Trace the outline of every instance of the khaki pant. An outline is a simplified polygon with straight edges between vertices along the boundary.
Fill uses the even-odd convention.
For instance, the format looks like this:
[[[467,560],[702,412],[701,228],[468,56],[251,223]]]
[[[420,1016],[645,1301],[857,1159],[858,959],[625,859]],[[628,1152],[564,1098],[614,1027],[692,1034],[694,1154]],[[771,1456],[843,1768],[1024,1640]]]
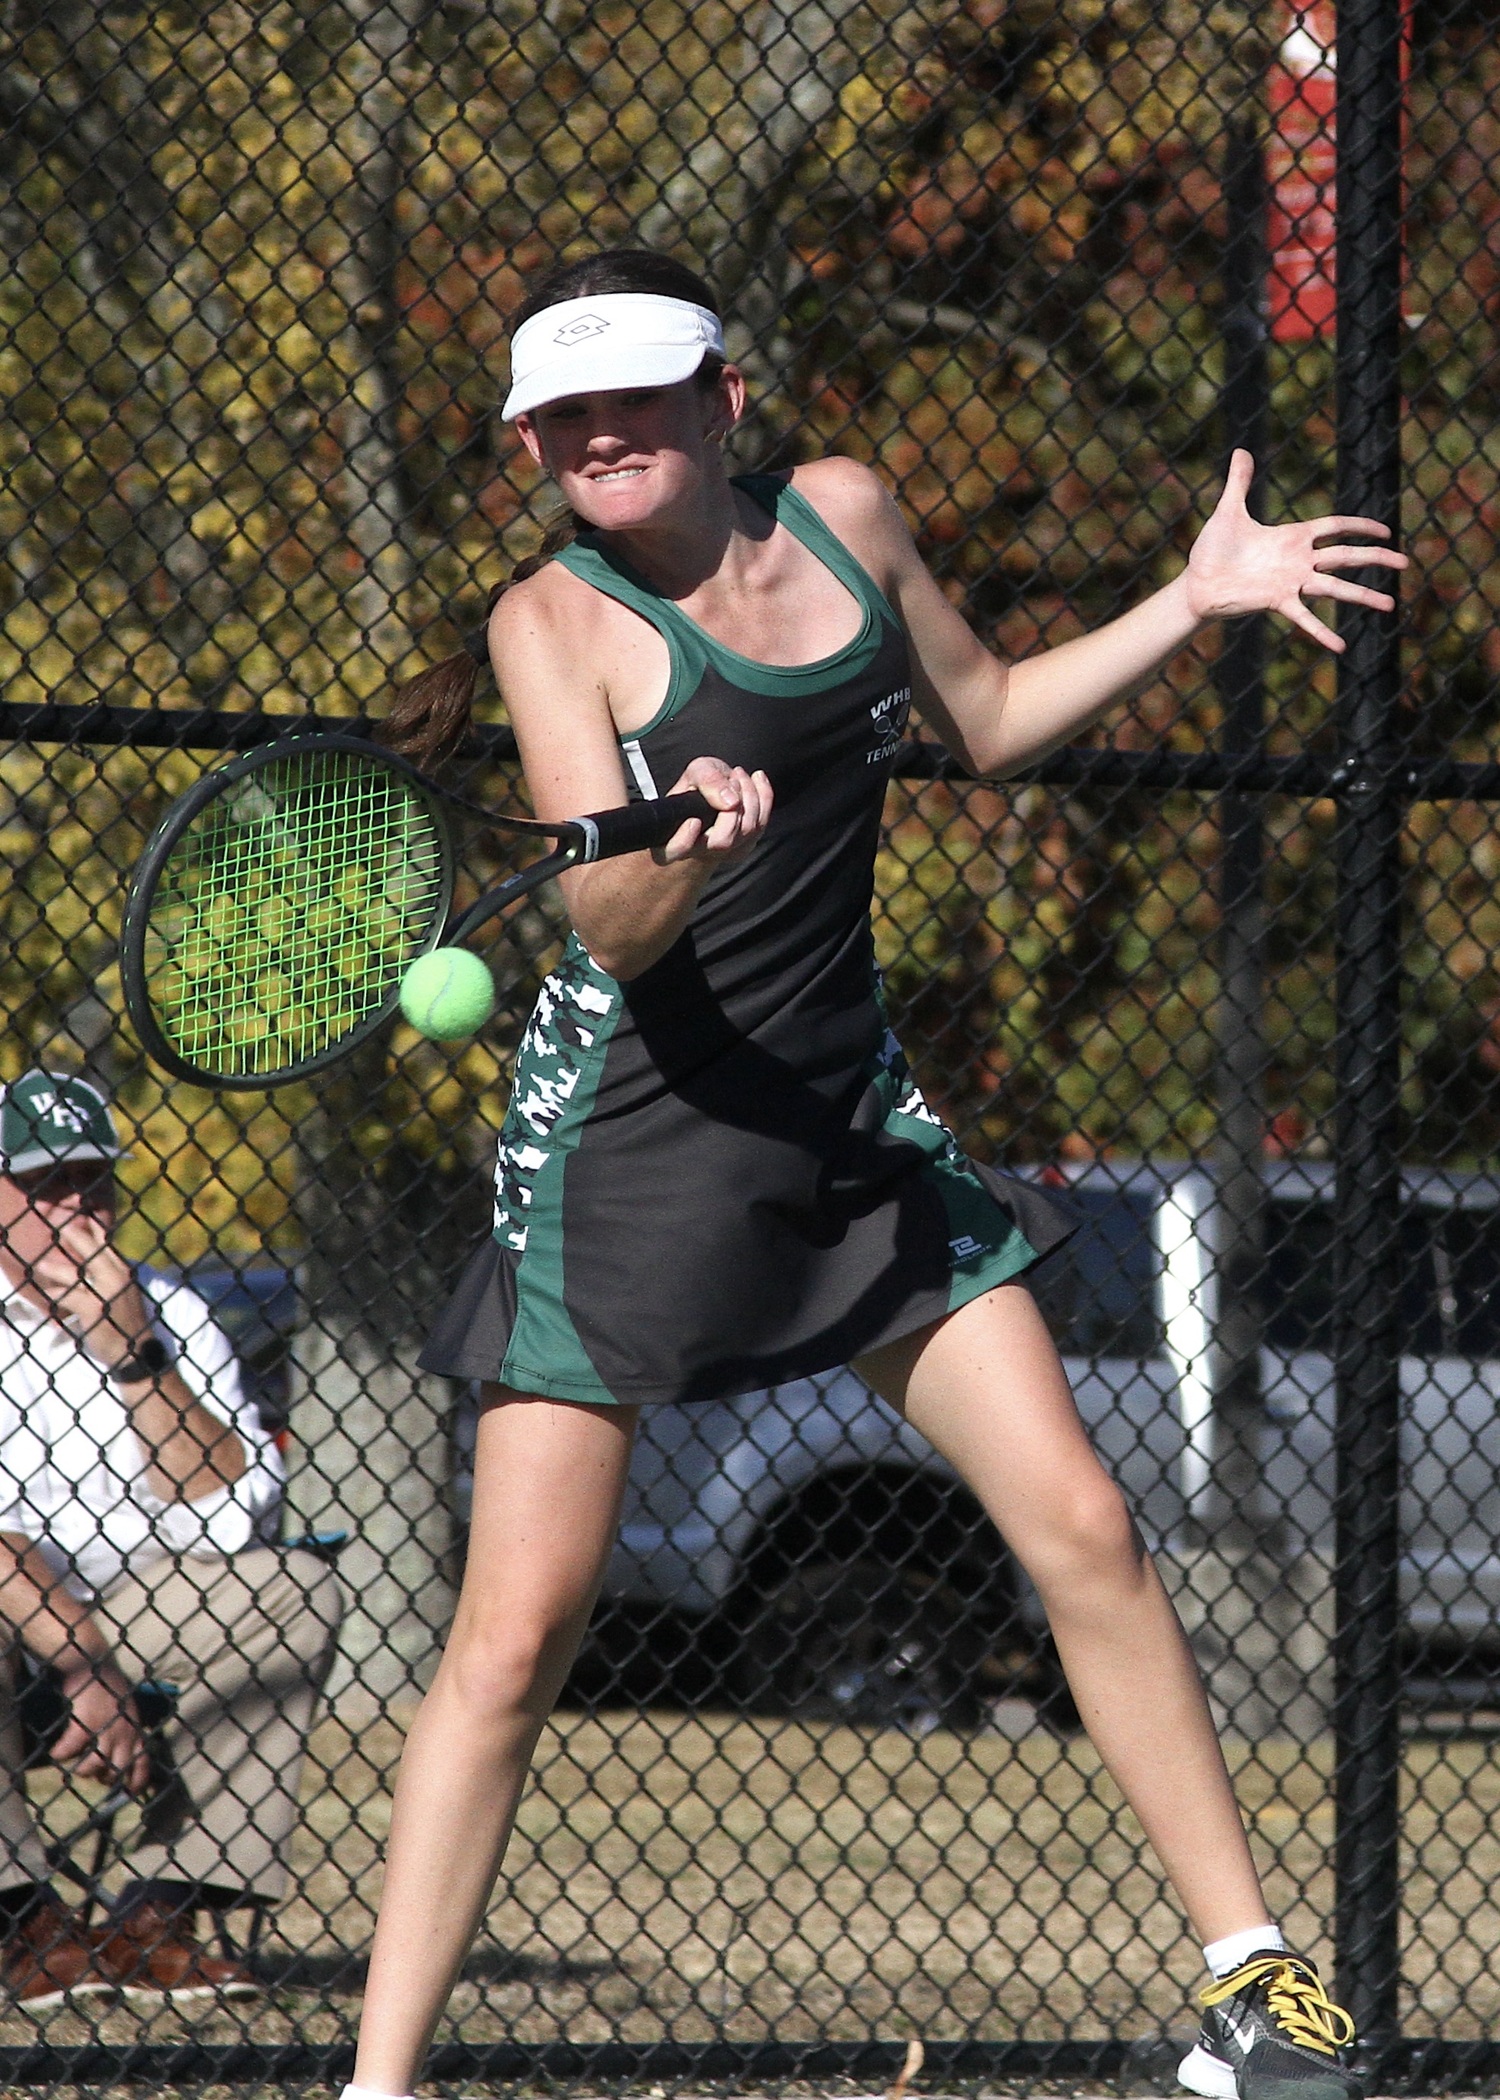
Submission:
[[[139,1836],[130,1851],[131,1876],[209,1883],[275,1902],[286,1891],[286,1844],[298,1816],[298,1785],[313,1705],[331,1662],[343,1606],[339,1586],[330,1569],[309,1552],[259,1548],[228,1558],[163,1557],[115,1580],[94,1607],[94,1618],[111,1639],[115,1660],[132,1683],[153,1678],[179,1687],[176,1717],[166,1732],[180,1780],[165,1830]],[[21,1733],[12,1699],[0,1695],[0,1889],[48,1876],[43,1846],[23,1788]]]

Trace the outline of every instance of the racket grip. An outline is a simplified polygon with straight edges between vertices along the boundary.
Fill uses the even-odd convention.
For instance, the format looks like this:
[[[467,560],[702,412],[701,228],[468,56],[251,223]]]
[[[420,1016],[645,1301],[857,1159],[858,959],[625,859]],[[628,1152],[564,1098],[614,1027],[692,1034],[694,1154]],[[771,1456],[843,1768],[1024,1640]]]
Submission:
[[[639,802],[574,820],[585,833],[586,845],[580,859],[587,862],[664,845],[684,822],[696,817],[708,824],[719,814],[699,793],[689,792],[657,800]]]

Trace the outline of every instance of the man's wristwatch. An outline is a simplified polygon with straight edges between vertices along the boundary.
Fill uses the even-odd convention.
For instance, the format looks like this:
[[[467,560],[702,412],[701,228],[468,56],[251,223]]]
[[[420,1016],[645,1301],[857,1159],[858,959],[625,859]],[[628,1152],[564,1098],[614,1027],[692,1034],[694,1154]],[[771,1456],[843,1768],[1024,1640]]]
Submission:
[[[156,1378],[166,1371],[174,1359],[172,1353],[164,1342],[156,1335],[147,1335],[131,1355],[112,1367],[109,1375],[117,1383],[128,1384]]]

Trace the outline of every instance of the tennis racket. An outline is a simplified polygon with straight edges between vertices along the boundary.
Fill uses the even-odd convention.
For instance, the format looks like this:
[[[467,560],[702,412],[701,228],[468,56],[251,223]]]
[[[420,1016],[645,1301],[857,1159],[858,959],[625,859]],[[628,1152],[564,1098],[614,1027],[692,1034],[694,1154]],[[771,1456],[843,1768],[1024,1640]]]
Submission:
[[[169,1072],[196,1085],[263,1089],[306,1078],[348,1053],[378,1030],[396,1011],[402,977],[413,960],[440,945],[461,942],[511,904],[573,866],[664,844],[689,817],[711,821],[716,812],[697,793],[638,803],[555,824],[497,815],[448,794],[399,758],[350,735],[293,736],[232,760],[209,774],[171,806],[149,842],[132,880],[122,923],[121,966],[126,1007],[148,1054]],[[445,803],[465,810],[527,849],[540,839],[556,842],[453,920],[454,854]]]

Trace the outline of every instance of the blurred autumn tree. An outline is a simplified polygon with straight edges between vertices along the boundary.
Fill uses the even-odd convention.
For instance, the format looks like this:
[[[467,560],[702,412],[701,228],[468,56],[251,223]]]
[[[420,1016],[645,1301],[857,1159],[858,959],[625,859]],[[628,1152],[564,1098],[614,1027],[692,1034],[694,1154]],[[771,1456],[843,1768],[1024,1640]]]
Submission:
[[[529,274],[555,257],[626,239],[673,247],[718,281],[757,394],[743,458],[783,464],[830,447],[870,461],[892,483],[943,586],[996,648],[1020,654],[1106,617],[1173,573],[1214,496],[1219,465],[1221,155],[1227,118],[1257,116],[1274,14],[1233,0],[861,0],[449,0],[169,7],[16,0],[2,21],[0,660],[8,700],[377,713],[390,680],[451,647],[535,533],[547,495],[499,418],[506,324]],[[1219,834],[1201,798],[897,787],[876,929],[895,1007],[925,1078],[973,1143],[1013,1157],[1194,1148],[1209,1140]],[[317,1155],[367,1239],[374,1213],[427,1219],[435,1197],[466,1221],[505,1086],[506,1028],[455,1056],[404,1038],[340,1092],[311,1097],[166,1095],[124,1037],[111,965],[122,880],[145,830],[202,759],[37,748],[0,760],[0,846],[12,871],[0,972],[6,1073],[37,1052],[104,1061],[137,1122],[145,1240],[176,1258],[300,1243],[297,1158]],[[1409,131],[1409,722],[1416,747],[1494,753],[1500,475],[1494,330],[1500,287],[1500,62],[1483,20],[1429,7],[1419,16]],[[1451,1160],[1494,1153],[1500,1026],[1492,873],[1500,848],[1488,810],[1422,807],[1411,815],[1409,1101],[1414,1147]],[[1281,1141],[1316,1146],[1329,1108],[1331,810],[1288,802],[1267,807],[1269,1103]],[[1331,497],[1331,347],[1274,350],[1272,510],[1283,515]],[[1217,733],[1208,641],[1104,725],[1100,741],[1202,748]],[[1270,671],[1270,743],[1286,751],[1329,737],[1332,665],[1282,637]],[[539,914],[514,977],[523,1000],[556,928]]]

